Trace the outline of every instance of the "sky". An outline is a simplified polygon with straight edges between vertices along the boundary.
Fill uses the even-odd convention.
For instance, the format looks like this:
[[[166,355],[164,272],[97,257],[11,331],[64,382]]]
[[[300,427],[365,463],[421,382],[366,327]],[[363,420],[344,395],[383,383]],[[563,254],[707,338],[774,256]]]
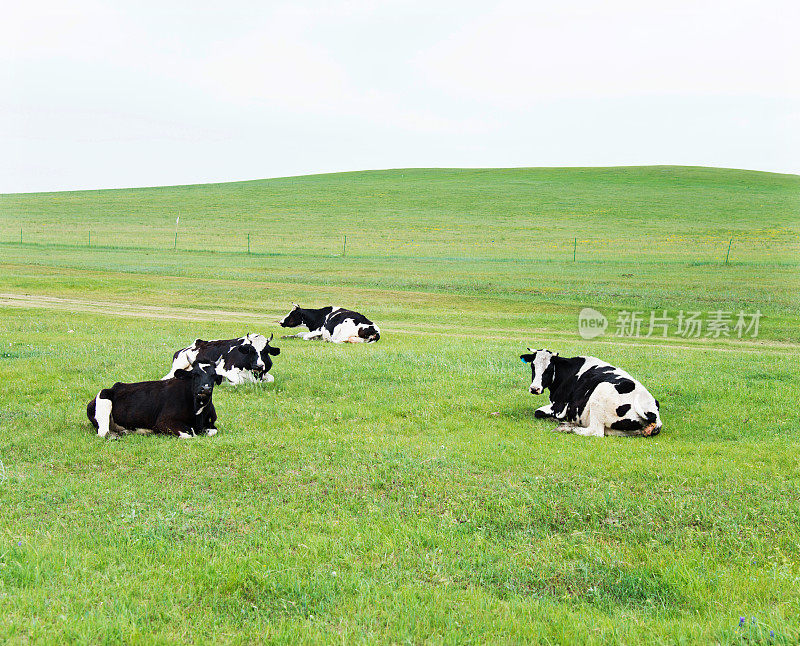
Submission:
[[[607,1],[447,2],[407,0],[254,2],[157,1],[29,1],[5,8],[0,33],[0,193],[203,183],[364,169],[422,167],[596,166],[654,164],[699,165],[800,173],[800,2],[775,0]]]

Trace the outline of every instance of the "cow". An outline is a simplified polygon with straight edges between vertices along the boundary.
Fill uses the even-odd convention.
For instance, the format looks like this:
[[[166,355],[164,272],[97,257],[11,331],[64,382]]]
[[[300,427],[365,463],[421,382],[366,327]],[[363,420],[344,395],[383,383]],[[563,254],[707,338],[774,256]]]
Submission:
[[[280,348],[269,346],[274,334],[267,338],[260,334],[248,334],[237,339],[205,341],[197,338],[192,345],[174,353],[171,371],[163,379],[171,379],[177,369],[187,369],[197,362],[215,363],[219,374],[232,384],[237,385],[244,383],[273,382],[274,378],[269,372],[273,364],[271,356],[280,355]],[[221,358],[223,363],[218,363]]]
[[[181,438],[190,438],[202,433],[212,437],[218,432],[215,424],[217,417],[212,398],[214,385],[222,383],[222,377],[217,373],[215,365],[210,363],[197,363],[189,370],[177,369],[171,379],[133,383],[116,382],[111,388],[102,389],[87,405],[87,416],[101,438],[111,434],[112,439],[127,432],[152,433],[175,435]]]
[[[624,436],[656,436],[662,429],[658,402],[643,385],[626,372],[592,356],[562,357],[546,349],[534,350],[528,349],[531,353],[521,355],[521,362],[531,364],[532,382],[529,388],[531,394],[540,395],[548,388],[550,403],[537,409],[533,415],[538,418],[551,418],[561,422],[556,430],[587,436],[601,437],[605,435]]]
[[[297,327],[303,325],[308,328],[310,332],[286,336],[282,338],[301,338],[305,340],[319,339],[336,343],[370,343],[378,341],[380,337],[380,332],[378,326],[361,314],[356,312],[338,307],[329,306],[318,309],[305,309],[294,303],[293,308],[279,323],[282,327]]]

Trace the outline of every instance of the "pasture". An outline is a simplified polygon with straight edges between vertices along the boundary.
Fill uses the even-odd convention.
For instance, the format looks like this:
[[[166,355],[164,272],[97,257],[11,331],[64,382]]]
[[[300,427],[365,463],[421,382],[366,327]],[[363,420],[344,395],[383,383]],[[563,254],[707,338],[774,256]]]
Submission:
[[[212,185],[0,196],[0,640],[16,643],[648,643],[793,644],[800,640],[800,476],[797,432],[800,391],[800,177],[709,168],[644,167],[600,169],[397,170],[326,175]],[[382,327],[378,344],[346,346],[278,339],[272,385],[214,389],[220,434],[212,438],[127,437],[103,442],[90,432],[85,403],[112,382],[159,378],[169,370],[172,352],[196,339],[292,333],[276,325],[293,300],[310,307],[336,303],[362,311]],[[588,438],[552,433],[554,423],[532,418],[547,396],[529,396],[530,369],[518,360],[526,346],[599,356],[639,378],[661,402],[664,431],[654,439]],[[762,312],[758,337],[634,338],[614,334],[614,321],[622,310]],[[589,341],[578,336],[577,316],[587,306],[609,317],[607,334]]]

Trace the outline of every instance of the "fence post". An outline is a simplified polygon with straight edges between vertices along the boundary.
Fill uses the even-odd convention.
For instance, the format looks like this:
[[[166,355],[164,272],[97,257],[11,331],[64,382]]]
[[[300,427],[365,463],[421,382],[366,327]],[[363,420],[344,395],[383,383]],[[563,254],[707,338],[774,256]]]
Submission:
[[[726,263],[723,264],[728,265],[729,255],[732,243],[732,237],[729,242],[729,244],[726,255],[725,262]]]
[[[573,262],[575,262],[576,258],[577,239],[575,236],[574,240],[573,255]]]

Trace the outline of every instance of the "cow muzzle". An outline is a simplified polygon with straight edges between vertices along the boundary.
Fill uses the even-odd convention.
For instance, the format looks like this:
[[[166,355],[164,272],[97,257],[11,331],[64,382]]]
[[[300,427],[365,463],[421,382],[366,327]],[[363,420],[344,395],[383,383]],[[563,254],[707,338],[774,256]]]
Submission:
[[[541,395],[543,392],[543,388],[539,387],[536,387],[532,385],[529,389],[529,392],[534,395]]]

